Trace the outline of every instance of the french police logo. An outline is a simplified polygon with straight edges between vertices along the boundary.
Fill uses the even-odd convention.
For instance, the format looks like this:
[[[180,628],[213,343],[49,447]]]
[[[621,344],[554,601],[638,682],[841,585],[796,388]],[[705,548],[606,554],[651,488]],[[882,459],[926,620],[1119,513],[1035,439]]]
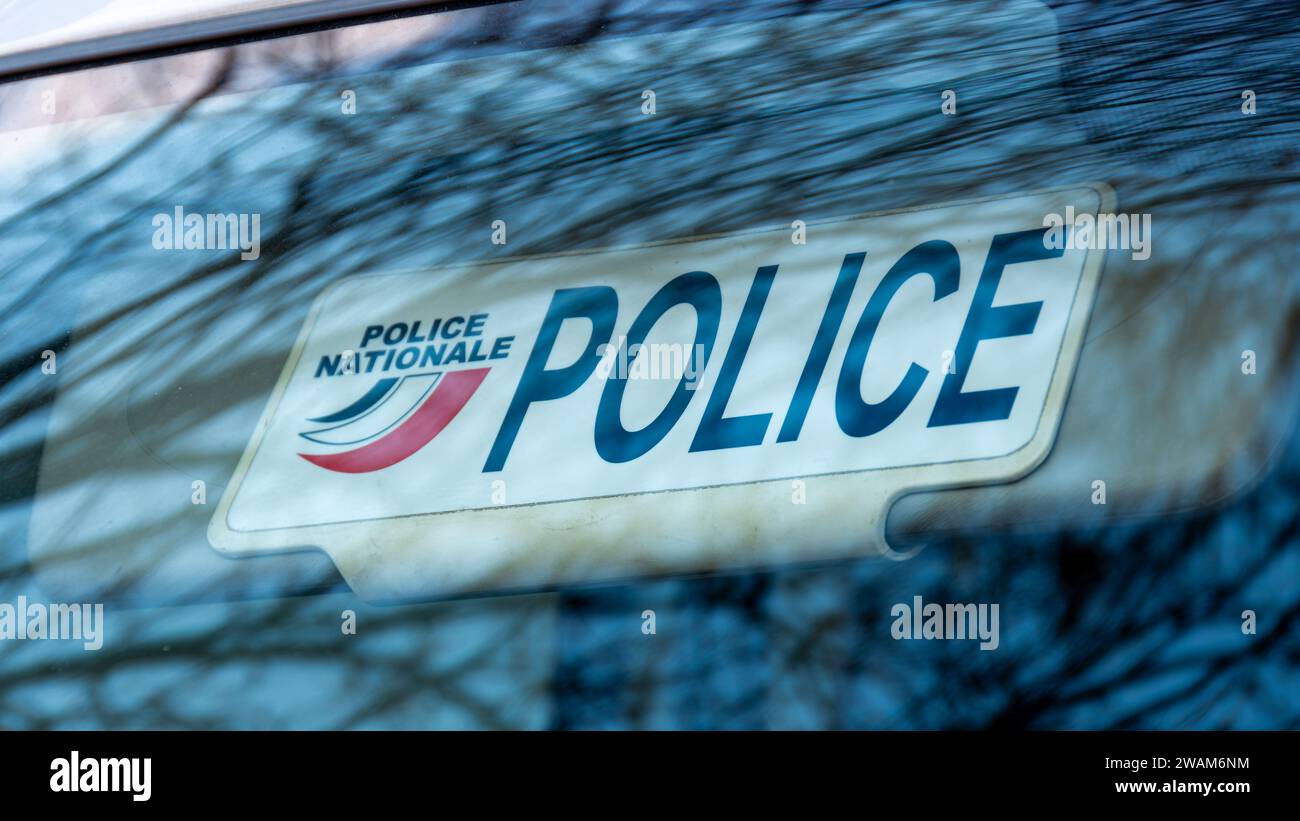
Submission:
[[[319,357],[314,380],[367,379],[367,386],[355,399],[334,410],[306,420],[307,428],[298,435],[316,448],[297,454],[304,460],[323,469],[340,473],[369,473],[391,467],[420,451],[444,430],[467,405],[491,370],[490,363],[507,358],[514,337],[504,336],[489,340],[482,337],[489,313],[434,319],[426,325],[422,320],[366,326],[357,348]]]

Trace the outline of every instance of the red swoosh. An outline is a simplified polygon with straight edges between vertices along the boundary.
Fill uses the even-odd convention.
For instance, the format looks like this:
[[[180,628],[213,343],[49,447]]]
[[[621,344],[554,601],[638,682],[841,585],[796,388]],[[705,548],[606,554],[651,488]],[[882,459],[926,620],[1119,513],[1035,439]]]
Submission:
[[[439,434],[456,416],[472,396],[491,368],[480,368],[446,373],[432,393],[410,418],[383,438],[357,449],[333,454],[299,454],[302,458],[325,469],[345,473],[364,473],[386,468],[411,456]]]

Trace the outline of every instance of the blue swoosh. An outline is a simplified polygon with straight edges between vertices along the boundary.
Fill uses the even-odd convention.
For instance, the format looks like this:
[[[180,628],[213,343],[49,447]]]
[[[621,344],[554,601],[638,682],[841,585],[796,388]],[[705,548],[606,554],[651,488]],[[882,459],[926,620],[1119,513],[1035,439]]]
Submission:
[[[399,380],[395,377],[380,379],[367,393],[351,404],[340,410],[322,417],[312,418],[307,421],[319,423],[333,423],[353,418],[360,415],[381,400],[396,384]]]

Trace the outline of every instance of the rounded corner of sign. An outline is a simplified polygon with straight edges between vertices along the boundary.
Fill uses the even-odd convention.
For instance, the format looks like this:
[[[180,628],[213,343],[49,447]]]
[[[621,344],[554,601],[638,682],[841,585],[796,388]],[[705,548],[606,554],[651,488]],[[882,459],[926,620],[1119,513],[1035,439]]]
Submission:
[[[1117,195],[1114,188],[1104,181],[1094,181],[1086,183],[1084,187],[1096,193],[1099,199],[1098,204],[1098,211],[1101,213],[1108,213],[1115,210],[1117,202]]]
[[[1058,425],[1054,422],[1041,427],[1029,441],[1011,456],[1014,460],[1013,473],[1009,478],[1013,481],[1023,478],[1031,473],[1043,464],[1053,449],[1058,431]]]
[[[225,555],[238,555],[242,552],[236,544],[236,540],[232,538],[235,534],[230,531],[225,523],[215,518],[209,522],[206,532],[206,538],[209,545],[216,552]]]
[[[1064,409],[1063,400],[1057,408],[1047,407],[1033,433],[1018,447],[997,460],[998,465],[1006,467],[1002,479],[1008,482],[1017,481],[1027,476],[1042,465],[1053,449],[1059,430],[1059,422]]]
[[[1002,454],[989,456],[967,464],[972,466],[948,483],[925,483],[923,488],[904,488],[899,497],[919,490],[952,489],[957,487],[1014,482],[1024,478],[1041,466],[1053,449],[1059,427],[1059,419],[1062,408],[1053,409],[1050,399],[1037,424],[1028,436]]]
[[[224,501],[209,521],[206,531],[206,538],[210,547],[220,554],[233,557],[244,556],[258,551],[247,543],[248,534],[238,528],[230,521],[232,510]]]

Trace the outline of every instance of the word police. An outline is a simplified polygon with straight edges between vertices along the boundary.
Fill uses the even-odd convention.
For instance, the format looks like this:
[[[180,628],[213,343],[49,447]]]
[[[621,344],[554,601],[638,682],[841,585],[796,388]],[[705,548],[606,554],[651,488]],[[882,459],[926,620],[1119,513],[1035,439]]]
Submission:
[[[605,285],[556,290],[482,470],[502,471],[531,405],[556,401],[572,394],[591,377],[614,333],[619,301],[616,291]],[[980,341],[1033,334],[1043,302],[997,304],[997,290],[1007,266],[1062,257],[1065,247],[1048,247],[1042,229],[1000,234],[993,238],[953,353],[952,369],[945,375],[929,417],[928,428],[1008,419],[1019,388],[1013,385],[969,391],[963,389]],[[904,412],[929,376],[929,371],[914,362],[888,398],[874,404],[863,400],[860,388],[867,355],[886,308],[905,282],[922,275],[932,279],[935,302],[956,293],[960,284],[960,259],[952,243],[932,239],[909,249],[885,274],[857,319],[839,371],[835,395],[835,415],[840,429],[850,437],[866,437],[884,430]],[[693,452],[761,446],[776,412],[727,417],[726,411],[779,266],[766,264],[757,270],[689,451]],[[857,251],[846,255],[786,406],[776,438],[777,443],[797,441],[824,373],[866,255]],[[605,462],[622,463],[637,459],[659,443],[679,421],[695,394],[681,381],[653,422],[637,430],[625,429],[620,416],[627,379],[606,380],[596,412],[594,446]],[[659,319],[676,306],[689,306],[697,316],[694,344],[703,354],[705,368],[718,336],[723,302],[719,280],[706,271],[691,271],[675,277],[654,294],[633,321],[622,344],[642,345]],[[548,367],[562,325],[569,320],[587,320],[590,330],[584,355],[563,367]],[[382,332],[386,343],[389,330],[367,329],[367,340]]]

